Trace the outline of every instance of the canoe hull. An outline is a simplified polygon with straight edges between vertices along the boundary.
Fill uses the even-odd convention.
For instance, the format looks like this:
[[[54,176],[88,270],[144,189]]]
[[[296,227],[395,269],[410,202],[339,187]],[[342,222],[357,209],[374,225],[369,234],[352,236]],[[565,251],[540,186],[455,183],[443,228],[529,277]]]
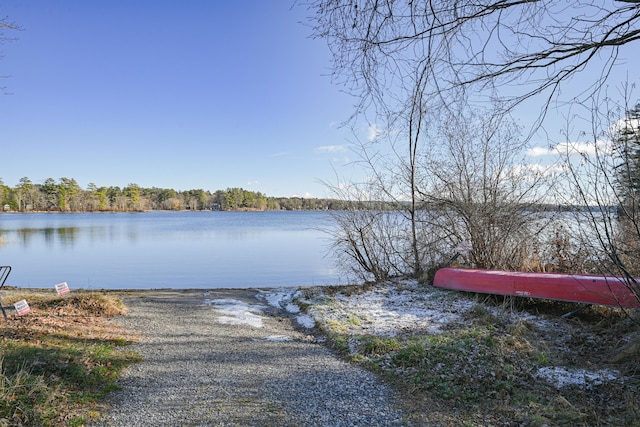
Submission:
[[[444,268],[437,271],[434,280],[434,286],[440,288],[463,291],[482,293],[547,299],[630,308],[640,308],[640,300],[634,291],[640,291],[629,285],[623,278],[610,276],[575,275],[550,273],[535,273],[468,269]]]

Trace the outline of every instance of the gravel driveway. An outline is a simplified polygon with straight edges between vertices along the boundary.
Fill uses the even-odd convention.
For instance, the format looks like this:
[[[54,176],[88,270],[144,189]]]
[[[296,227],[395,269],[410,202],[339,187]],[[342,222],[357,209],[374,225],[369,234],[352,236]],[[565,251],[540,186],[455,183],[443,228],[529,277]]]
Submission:
[[[294,328],[286,313],[263,314],[262,327],[225,323],[223,315],[205,302],[214,299],[231,300],[253,305],[261,303],[256,297],[258,290],[211,290],[206,297],[202,291],[143,291],[122,298],[131,311],[117,321],[141,335],[140,341],[131,347],[145,358],[141,363],[132,365],[120,380],[121,390],[111,393],[108,402],[113,407],[95,426],[389,426],[403,426],[402,415],[393,402],[393,392],[370,373],[342,360],[325,347],[316,343],[308,336]]]

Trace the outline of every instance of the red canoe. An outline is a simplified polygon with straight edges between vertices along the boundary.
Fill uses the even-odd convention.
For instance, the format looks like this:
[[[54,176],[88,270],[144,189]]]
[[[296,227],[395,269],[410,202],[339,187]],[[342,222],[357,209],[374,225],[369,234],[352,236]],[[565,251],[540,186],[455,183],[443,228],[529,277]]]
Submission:
[[[436,272],[433,285],[440,288],[472,292],[548,299],[629,308],[640,308],[640,295],[636,295],[640,288],[635,290],[623,279],[619,277],[607,276],[575,275],[551,273],[535,273],[500,271],[469,269],[443,268]]]

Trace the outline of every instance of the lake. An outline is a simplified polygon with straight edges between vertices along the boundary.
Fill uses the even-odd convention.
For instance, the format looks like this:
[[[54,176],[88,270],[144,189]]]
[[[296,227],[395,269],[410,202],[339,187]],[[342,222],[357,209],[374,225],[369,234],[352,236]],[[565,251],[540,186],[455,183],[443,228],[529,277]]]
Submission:
[[[206,211],[198,212],[181,212],[109,213],[0,213],[0,265],[10,265],[13,269],[5,285],[24,287],[47,288],[64,281],[73,289],[239,288],[322,285],[339,284],[340,277],[328,252],[328,236],[321,229],[331,226],[331,215],[326,212],[304,211],[226,212]]]

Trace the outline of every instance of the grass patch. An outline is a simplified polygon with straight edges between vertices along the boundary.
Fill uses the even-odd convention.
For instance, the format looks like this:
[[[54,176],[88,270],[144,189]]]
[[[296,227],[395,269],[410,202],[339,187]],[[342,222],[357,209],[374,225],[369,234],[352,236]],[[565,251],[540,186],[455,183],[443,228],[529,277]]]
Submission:
[[[409,338],[400,348],[382,358],[372,361],[385,371],[386,377],[394,383],[402,383],[402,386],[414,392],[433,393],[443,398],[465,404],[476,405],[484,396],[491,395],[497,396],[512,392],[516,384],[527,378],[517,378],[514,362],[500,357],[498,339],[489,330],[473,329],[446,335],[433,335]],[[493,363],[498,360],[502,363]]]
[[[118,298],[98,293],[80,293],[60,297],[35,292],[27,294],[16,294],[2,298],[6,306],[14,300],[27,299],[33,312],[23,317],[12,315],[6,320],[0,318],[0,425],[47,426],[80,426],[98,417],[102,408],[101,402],[105,395],[116,388],[115,382],[124,367],[140,359],[138,355],[126,349],[126,345],[135,339],[108,321],[109,317],[125,313],[125,307]]]
[[[371,336],[367,335],[360,338],[361,348],[361,354],[368,356],[382,356],[401,349],[402,347],[402,343],[399,339],[392,337]]]
[[[548,356],[529,343],[513,346],[513,336],[506,335],[504,330],[476,326],[449,331],[445,334],[389,338],[369,336],[360,336],[357,356],[351,353],[349,359],[360,363],[382,377],[399,392],[413,422],[417,424],[458,425],[499,425],[506,421],[528,426],[545,426],[637,425],[638,401],[629,399],[630,395],[637,396],[634,386],[616,384],[593,389],[575,389],[558,390],[533,376],[536,368],[548,364]],[[334,342],[344,342],[344,336],[334,337]],[[442,424],[452,413],[456,416]],[[610,402],[616,402],[615,410]]]
[[[460,321],[449,324],[438,333],[427,333],[422,330],[402,330],[394,337],[373,335],[354,334],[349,326],[366,316],[348,309],[333,313],[329,304],[324,307],[332,316],[319,326],[327,335],[327,342],[344,357],[373,371],[394,388],[412,425],[470,426],[509,425],[538,427],[547,426],[640,426],[640,343],[640,312],[627,317],[619,310],[593,308],[585,310],[565,320],[561,315],[573,310],[576,306],[543,301],[510,302],[486,300],[475,304],[462,313]],[[588,370],[615,369],[621,373],[622,379],[595,385],[571,385],[558,388],[538,376],[538,369],[550,366],[583,368]]]

